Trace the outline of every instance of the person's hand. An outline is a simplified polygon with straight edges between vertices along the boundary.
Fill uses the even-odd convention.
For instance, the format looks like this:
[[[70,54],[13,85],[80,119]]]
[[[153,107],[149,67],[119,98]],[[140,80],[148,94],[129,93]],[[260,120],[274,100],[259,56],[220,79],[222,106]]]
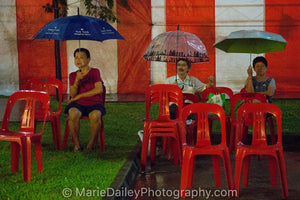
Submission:
[[[69,104],[74,101],[78,100],[80,97],[80,95],[76,95],[75,97],[70,99],[68,102],[68,104]]]
[[[77,82],[78,81],[82,79],[84,75],[82,71],[79,69],[77,72],[76,77]]]
[[[208,81],[207,87],[210,88],[210,87],[214,87],[215,77],[213,76],[209,76]]]
[[[253,71],[251,66],[250,64],[247,70],[248,76],[251,77],[252,77]]]
[[[178,87],[178,84],[176,80],[173,84],[173,85],[177,85]]]

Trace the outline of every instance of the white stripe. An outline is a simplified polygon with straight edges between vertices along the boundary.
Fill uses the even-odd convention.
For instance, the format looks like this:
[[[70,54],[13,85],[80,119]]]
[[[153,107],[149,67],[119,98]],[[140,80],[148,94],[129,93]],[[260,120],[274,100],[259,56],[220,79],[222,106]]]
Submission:
[[[166,25],[165,8],[165,1],[151,0],[151,12],[152,22],[155,26],[152,26],[152,39],[158,35],[164,32],[166,32],[166,28],[165,23]],[[164,83],[164,81],[166,78],[166,63],[162,62],[158,62],[152,61],[151,64],[151,83],[154,84]]]
[[[102,42],[92,41],[88,41],[82,40],[80,43],[80,48],[87,48],[90,52],[91,56],[91,60],[89,64],[90,67],[98,68],[100,70],[101,76],[103,80],[106,87],[106,93],[117,93],[118,75],[117,40],[106,40]],[[75,49],[79,47],[79,43],[78,41],[67,41],[68,68],[68,74],[78,69],[74,64],[74,60],[73,53]],[[77,7],[80,7],[80,15],[86,15],[85,5],[79,3],[75,4],[68,3],[70,4],[68,12],[69,15],[77,15]],[[117,30],[116,24],[117,23],[111,24]],[[116,9],[116,0],[114,4]]]
[[[16,9],[15,0],[1,0],[0,3],[0,47],[1,45],[0,52],[0,95],[6,95],[8,96],[15,92],[19,90],[19,80],[18,59],[17,38],[16,27],[17,29],[16,18]]]
[[[223,0],[215,0],[215,26],[216,41],[218,41],[233,31],[251,29],[264,30],[264,20],[265,12],[264,0],[254,0],[250,1],[230,0],[225,1]],[[217,86],[225,86],[230,88],[236,92],[240,90],[244,85],[245,81],[247,77],[247,69],[250,63],[250,54],[226,53],[220,50],[216,49],[216,74]],[[257,57],[256,53],[252,58]]]

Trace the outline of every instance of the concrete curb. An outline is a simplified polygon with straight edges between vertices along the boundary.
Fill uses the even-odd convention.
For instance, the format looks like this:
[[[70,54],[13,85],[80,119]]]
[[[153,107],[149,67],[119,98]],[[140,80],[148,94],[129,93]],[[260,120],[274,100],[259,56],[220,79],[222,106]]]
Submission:
[[[130,193],[129,192],[133,187],[136,177],[139,172],[140,168],[140,157],[141,143],[140,140],[136,146],[135,146],[133,150],[127,158],[127,159],[119,171],[109,188],[113,190],[116,195],[107,194],[111,196],[105,196],[101,199],[106,200],[126,200],[131,199]]]

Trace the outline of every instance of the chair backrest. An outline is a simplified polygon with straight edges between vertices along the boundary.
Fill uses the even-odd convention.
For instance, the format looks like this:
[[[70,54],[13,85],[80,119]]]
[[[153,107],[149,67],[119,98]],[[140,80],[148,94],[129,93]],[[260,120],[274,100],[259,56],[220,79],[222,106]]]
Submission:
[[[145,119],[148,120],[150,119],[150,109],[151,105],[155,103],[159,103],[158,120],[161,121],[170,121],[169,103],[175,103],[177,106],[177,114],[178,118],[181,118],[181,110],[183,106],[183,97],[181,89],[178,86],[169,84],[156,84],[158,85],[153,85],[149,87],[146,91],[145,98]]]
[[[29,90],[44,91],[51,95],[51,94],[56,95],[56,91],[55,88],[57,89],[58,93],[58,99],[59,103],[58,110],[55,112],[61,112],[62,102],[62,97],[63,89],[62,82],[59,80],[55,78],[30,78],[26,83],[26,89]]]
[[[225,114],[224,109],[220,106],[216,104],[210,103],[193,103],[195,104],[190,104],[186,106],[182,109],[183,133],[184,134],[187,127],[187,125],[185,122],[190,114],[194,113],[196,114],[197,126],[197,137],[196,146],[199,147],[205,145],[211,145],[210,132],[208,120],[209,120],[209,114],[213,113],[213,114],[217,115],[220,121],[221,127],[221,134],[222,132],[221,140],[221,144],[226,144],[226,139]],[[182,135],[183,141],[183,145],[185,142],[185,135]]]
[[[2,130],[7,131],[9,130],[9,121],[12,110],[16,102],[23,101],[25,102],[24,110],[21,119],[20,131],[18,132],[29,133],[34,133],[35,127],[35,120],[36,108],[37,102],[42,103],[44,108],[44,116],[43,125],[40,134],[43,132],[47,115],[47,113],[49,109],[50,103],[50,99],[49,95],[45,92],[41,91],[24,90],[20,90],[20,91],[13,93],[8,99],[1,127]]]
[[[243,101],[244,104],[251,103],[256,102],[254,101],[259,101],[263,103],[267,103],[267,99],[266,98],[263,94],[257,93],[236,93],[238,94],[234,94],[231,99],[231,106],[230,113],[232,121],[234,118],[235,120],[235,107],[237,102],[239,101]]]
[[[199,99],[197,95],[190,93],[183,93],[183,102],[185,106],[185,100],[188,100],[194,103],[199,103]]]
[[[240,93],[246,93],[246,91],[247,93],[246,88],[242,88],[240,91]]]
[[[240,128],[238,128],[237,137],[240,138],[239,136],[241,135],[242,131],[242,126],[245,122],[246,120],[246,116],[250,114],[253,116],[253,126],[252,141],[252,145],[267,145],[267,141],[265,129],[265,125],[266,115],[269,113],[273,115],[275,117],[277,126],[277,144],[283,145],[282,144],[282,116],[281,111],[278,106],[268,103],[248,103],[243,105],[238,109],[237,113],[237,117],[238,123],[240,126]]]
[[[212,93],[216,95],[221,94],[225,94],[229,96],[230,100],[231,100],[232,95],[233,97],[233,92],[230,88],[226,87],[210,87],[212,88],[207,88],[203,91],[201,93],[201,100],[204,104],[206,102],[210,93]]]

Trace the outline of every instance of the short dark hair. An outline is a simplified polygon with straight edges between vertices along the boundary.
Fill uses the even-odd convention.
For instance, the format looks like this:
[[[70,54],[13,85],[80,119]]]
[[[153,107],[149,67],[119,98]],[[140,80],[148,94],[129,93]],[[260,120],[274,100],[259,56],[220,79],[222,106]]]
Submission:
[[[187,63],[188,69],[189,71],[191,68],[191,62],[187,59],[183,58],[179,58],[176,62],[176,66],[177,68],[177,63],[180,61],[185,61]]]
[[[74,58],[77,52],[84,52],[86,54],[87,58],[90,58],[90,53],[88,49],[82,48],[77,48],[74,52]]]
[[[268,66],[268,63],[266,59],[262,56],[260,56],[256,57],[253,61],[253,67],[255,67],[255,64],[258,62],[263,62],[266,67]]]

